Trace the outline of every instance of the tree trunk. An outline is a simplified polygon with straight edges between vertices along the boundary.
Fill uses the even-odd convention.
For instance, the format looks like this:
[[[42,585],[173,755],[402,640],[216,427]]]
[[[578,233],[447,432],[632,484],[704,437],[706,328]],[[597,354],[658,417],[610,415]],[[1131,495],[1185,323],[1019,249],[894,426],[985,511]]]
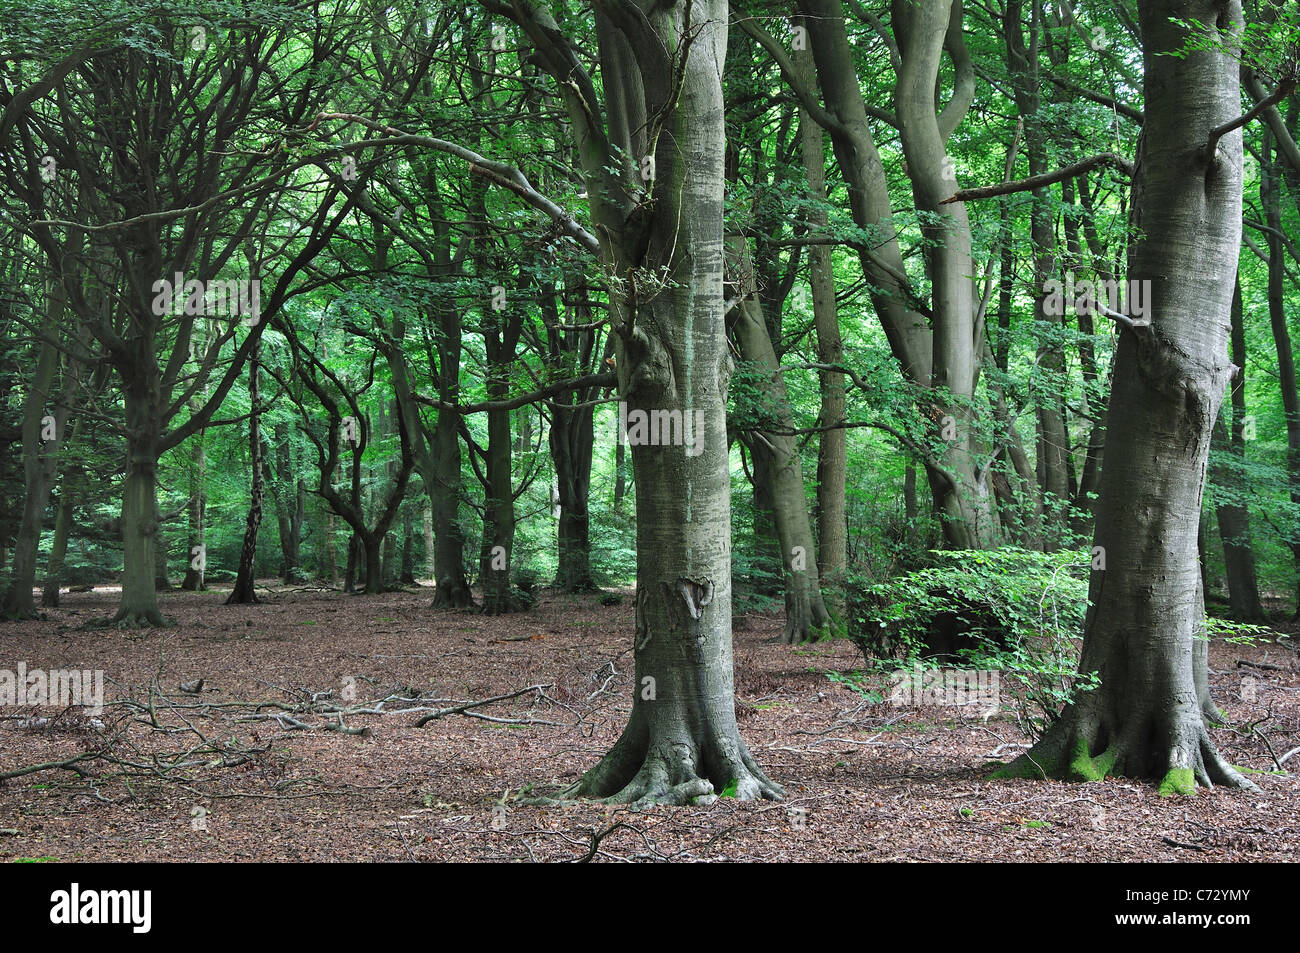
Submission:
[[[386,588],[384,581],[382,559],[382,547],[384,536],[379,533],[375,533],[358,540],[364,557],[365,573],[365,591],[367,595],[371,595],[384,592]]]
[[[281,560],[280,573],[285,586],[303,581],[300,555],[302,526],[305,513],[305,483],[301,478],[295,479],[290,431],[288,423],[284,421],[277,421],[274,427],[276,474],[276,490],[273,494],[281,547]]]
[[[65,474],[57,499],[57,509],[50,552],[48,560],[42,598],[42,607],[54,608],[60,605],[61,584],[75,501],[71,474]]]
[[[489,435],[485,468],[486,474],[483,529],[480,557],[479,581],[482,592],[482,611],[487,614],[503,614],[521,609],[524,605],[514,598],[510,572],[515,526],[511,457],[510,410],[492,410],[487,412]],[[505,387],[490,382],[488,389],[489,398],[501,399],[506,395]]]
[[[58,364],[59,350],[53,342],[46,341],[41,344],[31,385],[24,407],[22,430],[22,458],[25,489],[24,503],[19,530],[15,541],[11,582],[0,603],[0,616],[11,619],[28,619],[37,617],[34,594],[38,550],[55,467],[63,422],[55,419],[47,413],[47,402]],[[55,293],[56,283],[50,281],[47,286],[49,317],[56,319],[46,326],[49,333],[57,333],[57,318],[63,307],[53,302],[62,299]],[[45,423],[53,423],[55,432],[48,433]]]
[[[613,506],[615,512],[620,512],[626,492],[626,469],[627,465],[625,445],[622,440],[615,440],[615,482]]]
[[[770,505],[784,576],[786,620],[781,640],[788,644],[798,644],[815,639],[818,631],[830,621],[822,598],[816,550],[809,519],[797,443],[792,433],[794,422],[785,384],[755,289],[753,273],[746,240],[742,235],[728,238],[728,257],[738,295],[743,296],[736,308],[734,332],[742,358],[761,376],[761,415],[777,424],[768,431],[756,430],[752,435],[755,485],[766,487],[766,500]]]
[[[1263,620],[1265,616],[1259,592],[1251,535],[1249,508],[1242,502],[1217,502],[1216,513],[1222,543],[1231,614],[1236,620],[1254,622]],[[1237,469],[1230,469],[1222,465],[1212,474],[1214,482],[1233,497],[1245,484],[1241,472],[1245,462],[1244,419],[1246,415],[1245,393],[1246,347],[1239,280],[1234,289],[1232,312],[1232,360],[1238,370],[1231,387],[1232,427],[1230,437],[1221,418],[1215,423],[1214,451],[1236,458]]]
[[[589,503],[592,459],[594,444],[594,406],[572,408],[557,400],[554,404],[549,436],[549,444],[556,474],[559,505],[559,517],[557,530],[558,564],[555,585],[563,591],[571,593],[594,592],[599,590],[591,570]]]
[[[259,343],[254,346],[249,356],[249,394],[250,404],[249,427],[250,465],[252,474],[250,503],[236,581],[226,604],[253,604],[259,602],[255,589],[255,581],[257,538],[263,513],[263,449],[260,424]]]
[[[400,570],[398,580],[401,585],[414,585],[414,551],[415,535],[413,515],[409,506],[404,508],[403,517],[403,529]]]
[[[127,438],[127,458],[123,489],[121,528],[123,543],[122,591],[118,612],[112,617],[94,623],[128,627],[165,626],[170,624],[162,615],[158,607],[155,582],[156,564],[155,546],[159,527],[159,512],[157,506],[158,438],[160,430],[147,365],[144,373],[123,383]]]
[[[826,608],[834,619],[843,620],[846,610],[847,556],[846,484],[847,480],[847,430],[840,426],[847,419],[844,375],[836,371],[818,371],[820,398],[819,426],[824,428],[819,436],[817,474],[817,566]],[[839,366],[844,358],[838,318],[831,247],[816,245],[808,247],[808,278],[812,298],[818,363]],[[821,203],[826,202],[824,132],[803,109],[800,113],[801,152],[809,197],[813,203],[808,220],[815,231],[828,228],[828,215]],[[811,51],[796,51],[795,59],[810,84],[816,83]]]
[[[431,504],[426,501],[423,510],[423,529],[425,548],[425,572],[428,578],[436,579],[434,560],[435,539],[433,525],[433,516]]]
[[[1105,466],[1102,471],[1095,542],[1105,553],[1105,568],[1093,571],[1080,669],[1100,675],[1100,685],[1069,705],[1034,748],[1003,773],[1095,779],[1110,774],[1160,780],[1161,794],[1194,792],[1196,785],[1252,786],[1217,753],[1208,733],[1198,684],[1197,639],[1202,627],[1197,537],[1212,429],[1233,369],[1226,358],[1234,274],[1240,240],[1242,144],[1240,128],[1221,137],[1214,156],[1204,155],[1210,130],[1240,115],[1237,63],[1227,54],[1209,49],[1177,57],[1190,33],[1169,18],[1188,19],[1218,37],[1241,28],[1240,4],[1147,0],[1139,4],[1145,66],[1145,116],[1133,182],[1133,225],[1137,237],[1129,252],[1129,278],[1149,283],[1152,324],[1122,329],[1116,356]]]
[[[722,88],[728,18],[727,0],[697,0],[693,5],[645,6],[645,19],[619,22],[646,25],[656,36],[643,37],[633,60],[630,38],[602,29],[600,62],[618,79],[605,87],[623,98],[612,106],[635,130],[651,105],[668,102],[673,83],[669,50],[678,49],[682,36],[694,37],[680,66],[678,96],[655,143],[652,194],[631,214],[646,230],[604,250],[618,273],[633,276],[615,302],[619,336],[617,366],[628,412],[675,412],[691,422],[696,446],[633,444],[632,453],[636,472],[637,580],[633,709],[618,743],[566,794],[603,797],[617,803],[685,803],[717,793],[744,799],[780,797],[781,791],[760,770],[741,739],[736,723],[731,634],[730,481],[726,427],[726,395],[730,366],[723,314],[723,157],[725,134]],[[589,194],[596,195],[605,183],[599,169],[609,158],[597,155],[586,162]],[[641,296],[641,286],[669,277],[657,293]],[[639,132],[631,154],[645,154],[645,140]]]
[[[202,591],[206,589],[205,580],[206,557],[205,540],[206,497],[205,487],[206,453],[204,445],[206,431],[201,431],[192,438],[189,481],[190,499],[188,510],[188,538],[186,571],[180,588],[187,591]]]
[[[1271,232],[1266,235],[1268,250],[1268,278],[1267,295],[1270,320],[1278,361],[1278,383],[1282,401],[1287,435],[1287,468],[1291,503],[1300,506],[1300,395],[1297,391],[1295,362],[1285,308],[1284,285],[1284,251],[1279,234]],[[1264,207],[1266,222],[1272,229],[1281,229],[1279,185],[1276,166],[1272,156],[1272,137],[1266,132],[1263,141],[1264,159],[1261,170],[1261,203]],[[1300,568],[1300,537],[1293,533],[1293,539],[1289,544],[1295,564]],[[1292,619],[1300,619],[1300,580],[1298,580],[1296,607]]]
[[[457,427],[458,417],[455,411],[440,408],[434,436],[435,446],[436,491],[431,497],[435,537],[434,562],[436,588],[433,603],[434,608],[463,608],[473,604],[465,572],[465,534],[458,519],[461,494],[461,452]],[[458,390],[447,386],[445,377],[440,393],[441,400],[454,401]],[[445,354],[442,360],[445,376],[448,359]],[[459,348],[459,335],[454,345]]]

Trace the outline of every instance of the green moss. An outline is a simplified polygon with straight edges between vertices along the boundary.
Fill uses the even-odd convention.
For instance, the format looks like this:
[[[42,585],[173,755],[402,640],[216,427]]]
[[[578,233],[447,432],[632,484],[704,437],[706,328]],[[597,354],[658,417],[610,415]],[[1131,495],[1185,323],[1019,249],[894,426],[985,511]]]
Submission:
[[[726,797],[735,798],[738,790],[738,779],[731,779],[720,794],[720,797]]]
[[[1079,739],[1076,744],[1069,766],[1067,776],[1070,780],[1087,782],[1103,780],[1113,769],[1117,759],[1117,754],[1113,746],[1094,758],[1090,755],[1086,741]]]
[[[1191,768],[1174,768],[1167,773],[1159,785],[1158,792],[1163,798],[1176,794],[1191,796],[1196,794],[1196,780]]]

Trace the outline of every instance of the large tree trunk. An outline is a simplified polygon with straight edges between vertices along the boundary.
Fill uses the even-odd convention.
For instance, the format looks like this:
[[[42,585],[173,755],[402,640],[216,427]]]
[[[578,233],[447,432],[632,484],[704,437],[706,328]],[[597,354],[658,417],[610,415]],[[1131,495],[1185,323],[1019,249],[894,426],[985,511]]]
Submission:
[[[696,0],[695,4],[644,5],[646,22],[656,36],[642,39],[635,61],[627,37],[601,30],[601,60],[615,111],[635,130],[650,104],[668,103],[672,83],[668,51],[680,48],[682,36],[693,36],[680,76],[679,95],[656,141],[652,202],[632,214],[647,230],[605,250],[619,273],[634,275],[638,289],[658,275],[672,279],[651,296],[626,285],[615,304],[619,335],[617,365],[628,412],[666,411],[691,421],[696,446],[634,444],[638,553],[633,709],[619,742],[568,793],[625,802],[691,803],[697,797],[725,793],[744,799],[781,796],[749,754],[736,725],[731,630],[730,479],[726,430],[726,397],[730,366],[723,315],[723,156],[725,132],[721,82],[728,20],[727,0]],[[588,192],[595,195],[603,185],[600,156],[587,160]],[[631,154],[644,154],[645,141],[639,132]]]
[[[1105,568],[1093,573],[1080,669],[1100,675],[1100,685],[1067,708],[1035,747],[1005,772],[1093,779],[1109,774],[1160,780],[1162,793],[1192,793],[1197,785],[1251,786],[1217,751],[1208,734],[1198,673],[1196,638],[1202,627],[1197,537],[1212,429],[1232,372],[1227,356],[1231,302],[1240,235],[1242,146],[1240,129],[1223,135],[1213,156],[1204,154],[1210,131],[1240,115],[1237,64],[1225,53],[1209,50],[1176,57],[1190,33],[1169,20],[1176,15],[1225,38],[1242,24],[1239,2],[1144,0],[1139,5],[1144,54],[1146,107],[1133,184],[1136,240],[1129,252],[1129,278],[1149,283],[1152,325],[1123,328],[1118,346],[1095,541],[1105,552]]]
[[[127,454],[123,491],[121,530],[123,542],[123,565],[121,597],[118,612],[109,619],[93,620],[93,624],[127,627],[163,626],[171,624],[162,615],[158,607],[156,585],[156,541],[160,524],[157,504],[158,446],[161,427],[156,410],[156,375],[149,373],[153,355],[147,353],[136,367],[142,372],[122,383],[127,435]]]

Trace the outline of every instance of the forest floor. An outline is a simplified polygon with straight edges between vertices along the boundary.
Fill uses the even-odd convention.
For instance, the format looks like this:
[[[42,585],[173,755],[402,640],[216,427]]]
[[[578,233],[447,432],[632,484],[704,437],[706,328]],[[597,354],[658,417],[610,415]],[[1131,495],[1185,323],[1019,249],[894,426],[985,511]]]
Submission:
[[[1152,785],[1117,779],[1088,784],[986,780],[981,768],[994,757],[1009,761],[1027,741],[1008,710],[988,717],[973,708],[877,705],[826,677],[861,665],[856,649],[842,641],[795,649],[766,641],[781,631],[779,616],[750,615],[738,619],[735,636],[737,706],[741,730],[758,761],[786,790],[786,801],[752,803],[723,798],[705,806],[634,811],[591,803],[549,807],[517,804],[519,791],[543,795],[573,781],[615,741],[631,706],[631,594],[619,606],[601,606],[598,596],[542,595],[537,609],[505,618],[432,610],[430,588],[370,597],[274,586],[257,606],[225,607],[223,589],[159,596],[175,627],[142,632],[79,629],[88,618],[112,614],[118,594],[106,589],[70,595],[42,621],[3,625],[0,669],[103,669],[106,707],[94,724],[75,711],[0,708],[0,773],[89,754],[72,765],[0,781],[0,863],[29,858],[68,861],[452,861],[680,860],[823,861],[1295,861],[1300,854],[1300,778],[1276,773],[1253,774],[1259,794],[1212,790],[1193,797],[1160,798]],[[1300,663],[1294,650],[1275,643],[1244,646],[1215,640],[1210,655],[1214,695],[1234,726],[1212,730],[1228,761],[1266,773],[1300,741]],[[536,686],[546,687],[467,711],[516,723],[451,713],[414,727],[428,711]],[[330,707],[373,708],[384,698],[384,714],[344,714],[342,732]]]

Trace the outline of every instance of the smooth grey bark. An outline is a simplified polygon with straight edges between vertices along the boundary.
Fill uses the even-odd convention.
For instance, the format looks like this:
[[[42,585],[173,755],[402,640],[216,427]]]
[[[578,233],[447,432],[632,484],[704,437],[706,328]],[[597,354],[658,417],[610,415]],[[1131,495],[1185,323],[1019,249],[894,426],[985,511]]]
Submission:
[[[724,327],[723,272],[724,119],[722,85],[728,22],[727,0],[706,0],[670,6],[637,0],[635,12],[620,4],[598,4],[597,19],[604,97],[598,97],[576,54],[545,9],[516,4],[512,7],[566,103],[600,238],[601,259],[610,283],[620,390],[630,413],[656,410],[701,423],[695,430],[698,454],[680,443],[632,446],[636,476],[637,578],[633,705],[627,726],[613,748],[564,795],[592,796],[623,803],[683,803],[725,792],[742,799],[781,797],[750,755],[736,725],[731,632],[730,480],[726,423],[727,384],[731,368]],[[652,154],[656,173],[649,183],[633,178],[633,161]]]
[[[556,478],[555,497],[558,501],[556,587],[565,592],[578,593],[598,591],[591,564],[590,521],[589,508],[592,466],[595,442],[594,415],[598,388],[592,387],[560,395],[549,402],[550,420],[548,443]],[[591,327],[590,293],[584,280],[576,280],[572,330],[561,329],[557,289],[549,281],[542,285],[541,310],[547,327],[547,346],[550,363],[557,371],[576,376],[582,371],[590,371],[592,362],[599,359],[596,331]],[[612,355],[612,342],[608,342],[604,357]]]
[[[922,233],[931,245],[932,293],[928,320],[908,283],[901,251],[892,223],[893,213],[887,179],[868,119],[868,110],[846,28],[846,18],[841,0],[800,0],[825,107],[801,80],[786,54],[753,22],[740,23],[778,60],[786,79],[814,118],[828,131],[847,187],[854,223],[880,235],[871,248],[859,246],[859,257],[877,315],[906,379],[922,388],[936,437],[955,429],[956,439],[935,442],[940,451],[921,455],[933,498],[949,548],[984,548],[995,543],[997,526],[990,488],[976,464],[978,449],[970,408],[982,360],[982,329],[977,327],[972,293],[969,225],[964,203],[944,204],[957,188],[946,160],[946,142],[967,111],[974,93],[974,75],[962,36],[961,0],[931,0],[894,7],[891,56],[898,79],[893,113],[882,117],[898,127],[917,210],[928,213]],[[946,52],[955,78],[951,99],[941,108],[936,104],[939,71]]]
[[[1105,550],[1106,568],[1092,573],[1080,671],[1099,673],[1101,684],[1069,705],[1036,746],[1004,770],[1005,774],[1093,779],[1109,774],[1160,780],[1161,793],[1193,793],[1197,784],[1254,787],[1220,756],[1208,734],[1198,675],[1196,638],[1203,626],[1197,538],[1212,429],[1234,368],[1227,358],[1231,304],[1241,232],[1242,145],[1240,128],[1223,135],[1212,155],[1205,154],[1211,130],[1236,119],[1241,112],[1236,63],[1225,53],[1207,49],[1178,57],[1190,33],[1171,19],[1181,17],[1230,42],[1243,23],[1238,2],[1141,0],[1139,10],[1144,56],[1145,118],[1133,180],[1133,222],[1137,237],[1129,250],[1129,279],[1150,282],[1151,325],[1121,325],[1094,542]]]
[[[1093,338],[1096,333],[1092,311],[1078,308],[1076,318],[1079,333],[1078,352],[1084,384],[1084,401],[1094,419],[1088,438],[1083,470],[1079,478],[1073,503],[1076,514],[1073,529],[1082,534],[1090,525],[1094,506],[1093,497],[1097,490],[1105,442],[1104,414],[1108,396],[1109,382],[1102,379],[1098,369]],[[1117,276],[1110,266],[1105,247],[1096,228],[1093,195],[1085,175],[1077,180],[1079,203],[1083,210],[1083,233],[1099,280],[1116,283]],[[1072,261],[1079,262],[1084,259],[1074,219],[1068,219],[1065,228]],[[1063,200],[1072,205],[1075,195],[1075,183],[1067,180],[1063,184]],[[1111,306],[1118,308],[1121,302],[1113,302]],[[1120,287],[1117,283],[1107,287]]]
[[[1030,238],[1034,280],[1034,317],[1041,334],[1035,364],[1047,384],[1037,398],[1037,463],[1041,492],[1048,503],[1043,509],[1043,517],[1049,521],[1059,518],[1060,505],[1071,497],[1067,472],[1069,441],[1058,383],[1064,380],[1064,355],[1060,340],[1060,328],[1065,318],[1048,313],[1046,283],[1057,276],[1058,266],[1054,212],[1047,186],[1032,191]],[[1049,172],[1048,143],[1041,112],[1042,89],[1039,65],[1040,37],[1044,34],[1040,3],[1031,4],[1029,42],[1023,34],[1024,4],[1019,0],[1008,0],[1003,18],[1004,36],[1014,99],[1022,121],[1030,177]],[[1049,530],[1041,539],[1047,550],[1056,548],[1058,534]]]

